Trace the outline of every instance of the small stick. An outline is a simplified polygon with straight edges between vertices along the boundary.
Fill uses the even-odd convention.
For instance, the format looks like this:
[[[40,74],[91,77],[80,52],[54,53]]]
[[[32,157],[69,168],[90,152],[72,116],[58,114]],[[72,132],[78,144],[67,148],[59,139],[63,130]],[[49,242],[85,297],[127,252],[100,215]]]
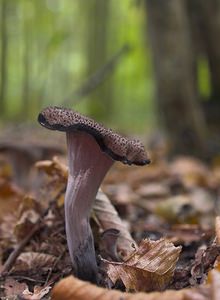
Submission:
[[[65,190],[66,189],[62,189],[50,203],[48,207],[43,213],[41,217],[39,217],[39,218],[34,226],[24,239],[22,240],[9,256],[5,263],[4,264],[0,274],[0,277],[7,275],[7,274],[10,270],[15,262],[17,258],[33,236],[34,236],[34,234],[38,232],[43,226],[42,222],[44,217],[46,216],[49,210],[52,206],[62,194]]]
[[[66,248],[59,256],[56,261],[55,261],[53,265],[49,270],[46,281],[45,280],[44,286],[47,286],[52,273],[54,269],[57,265],[58,263],[61,259],[65,253],[66,252]]]

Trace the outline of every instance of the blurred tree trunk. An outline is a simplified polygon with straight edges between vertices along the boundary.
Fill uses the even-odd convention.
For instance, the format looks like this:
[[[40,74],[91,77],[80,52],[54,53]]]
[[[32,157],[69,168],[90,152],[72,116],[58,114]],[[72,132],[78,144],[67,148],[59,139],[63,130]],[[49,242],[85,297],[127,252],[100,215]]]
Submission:
[[[29,100],[30,102],[29,95],[30,97],[29,90],[29,83],[30,77],[29,79],[30,73],[30,40],[28,24],[27,23],[29,22],[25,22],[24,25],[24,42],[23,61],[23,82],[22,105],[22,109],[21,113],[23,118],[28,118],[30,107],[30,105]]]
[[[156,82],[156,90],[157,106],[161,122],[164,126],[170,141],[173,152],[187,154],[193,154],[200,155],[204,154],[206,142],[206,128],[201,108],[198,102],[198,96],[195,82],[194,71],[195,66],[193,58],[193,51],[190,36],[189,24],[186,11],[185,2],[181,0],[145,0],[150,38],[150,42],[152,49]]]
[[[110,7],[110,0],[91,0],[87,3],[88,7],[88,27],[87,31],[88,33],[86,49],[87,49],[87,56],[88,60],[87,73],[88,77],[89,77],[102,67],[106,63],[108,59],[108,26]],[[100,120],[107,118],[111,110],[112,103],[111,80],[108,78],[107,82],[103,82],[91,95],[88,104],[89,112],[91,116],[95,117]]]
[[[209,101],[205,101],[201,102],[210,132],[212,134],[219,134],[220,124],[220,55],[220,39],[219,41],[220,33],[220,0],[187,0],[188,12],[190,17],[193,42],[196,49],[196,53],[197,57],[202,55],[203,58],[207,60],[210,76],[211,93]]]
[[[212,98],[220,98],[220,38],[219,40],[220,34],[220,0],[193,0],[195,3],[195,7],[197,10],[198,17],[197,18],[198,22],[198,26],[200,29],[201,40],[202,40],[204,50],[208,60],[211,78]]]
[[[1,82],[0,89],[1,87],[0,94],[0,115],[3,116],[5,115],[6,107],[6,100],[7,80],[7,53],[8,45],[7,26],[7,1],[9,0],[1,0],[1,22],[0,20],[1,28]]]

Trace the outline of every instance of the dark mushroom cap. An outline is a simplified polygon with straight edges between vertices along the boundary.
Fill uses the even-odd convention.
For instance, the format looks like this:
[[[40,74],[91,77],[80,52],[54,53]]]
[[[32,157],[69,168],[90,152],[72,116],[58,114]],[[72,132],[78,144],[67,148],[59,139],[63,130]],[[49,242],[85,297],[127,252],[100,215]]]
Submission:
[[[104,127],[90,118],[82,115],[70,109],[63,108],[57,107],[48,107],[43,110],[38,116],[38,120],[41,125],[49,129],[69,132],[78,131],[83,131],[93,136],[99,145],[102,150],[109,155],[112,159],[120,161],[126,164],[130,164],[143,165],[150,163],[150,161],[148,158],[143,145],[140,141],[133,139],[129,139],[118,134],[113,132],[112,130]]]

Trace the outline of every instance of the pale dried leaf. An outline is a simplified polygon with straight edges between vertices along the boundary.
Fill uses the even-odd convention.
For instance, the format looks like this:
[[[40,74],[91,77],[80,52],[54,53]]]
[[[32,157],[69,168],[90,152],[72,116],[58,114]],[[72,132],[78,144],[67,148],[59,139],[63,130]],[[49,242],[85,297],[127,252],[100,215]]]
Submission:
[[[47,160],[39,161],[35,163],[35,167],[43,171],[50,176],[58,175],[60,177],[67,180],[68,174],[68,167],[59,160],[56,156],[51,159],[53,160]]]
[[[220,298],[220,273],[217,271],[216,270],[212,270],[210,273],[211,287],[211,294],[212,300],[219,300]]]
[[[6,297],[21,296],[24,290],[28,288],[26,284],[27,283],[20,283],[12,278],[8,277],[5,281],[4,286],[4,290]]]
[[[93,211],[97,220],[101,230],[104,231],[108,229],[112,229],[113,228],[119,230],[120,232],[117,242],[117,248],[122,257],[125,257],[134,251],[136,244],[124,223],[122,221],[113,205],[111,203],[107,196],[103,193],[101,189],[99,189],[93,207]]]
[[[215,221],[215,225],[216,237],[216,241],[219,246],[220,244],[220,216],[217,216]]]
[[[29,289],[28,288],[23,291],[22,295],[22,299],[27,300],[41,300],[44,296],[48,294],[51,288],[50,286],[43,287],[37,286],[35,286],[34,289],[33,293],[29,291]]]
[[[146,239],[142,241],[138,249],[126,259],[126,261],[122,263],[112,262],[104,260],[106,264],[107,269],[107,273],[112,282],[115,283],[119,279],[121,279],[126,288],[126,290],[143,291],[161,290],[165,289],[173,277],[173,273],[182,247],[176,247],[171,243],[163,239],[156,241],[151,241]]]
[[[136,192],[142,197],[147,198],[165,198],[169,196],[170,192],[169,187],[162,183],[153,182],[155,183],[142,184],[138,189]]]
[[[14,235],[17,239],[18,240],[22,240],[32,229],[34,225],[35,225],[39,218],[39,215],[35,210],[31,209],[23,212],[21,216],[17,222],[14,228]]]

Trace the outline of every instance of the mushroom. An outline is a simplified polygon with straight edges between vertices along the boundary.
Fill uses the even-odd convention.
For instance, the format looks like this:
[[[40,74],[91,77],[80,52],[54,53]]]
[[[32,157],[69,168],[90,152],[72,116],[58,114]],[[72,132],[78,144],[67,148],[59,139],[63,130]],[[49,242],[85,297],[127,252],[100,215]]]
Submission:
[[[93,120],[74,111],[69,109],[57,107],[47,107],[38,115],[38,120],[41,125],[49,129],[62,131],[66,131],[69,173],[67,187],[64,204],[65,212],[65,221],[67,241],[69,251],[75,275],[81,279],[93,282],[97,282],[97,265],[92,232],[89,221],[90,213],[96,194],[103,179],[109,169],[116,160],[128,164],[144,165],[150,162],[145,152],[144,147],[140,141],[136,140],[131,140],[121,136],[110,129],[104,127]]]

